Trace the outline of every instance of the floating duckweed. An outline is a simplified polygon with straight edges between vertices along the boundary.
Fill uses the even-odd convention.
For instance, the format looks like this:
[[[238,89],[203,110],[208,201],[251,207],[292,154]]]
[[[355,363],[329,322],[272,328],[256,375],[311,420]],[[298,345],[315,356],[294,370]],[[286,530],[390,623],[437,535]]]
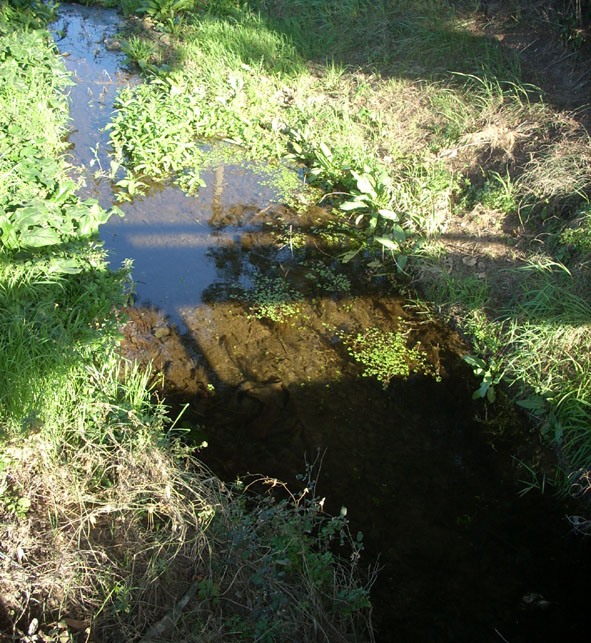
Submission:
[[[321,289],[331,293],[349,293],[351,289],[351,284],[349,280],[344,274],[336,273],[328,266],[319,261],[309,263],[310,272],[306,273],[306,278],[316,282],[317,286]]]

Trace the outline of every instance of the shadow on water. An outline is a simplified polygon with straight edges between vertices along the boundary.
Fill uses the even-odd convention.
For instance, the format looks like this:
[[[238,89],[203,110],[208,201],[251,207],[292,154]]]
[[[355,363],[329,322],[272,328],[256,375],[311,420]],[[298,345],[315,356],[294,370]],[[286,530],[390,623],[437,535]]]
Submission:
[[[152,305],[128,309],[123,355],[152,366],[165,377],[160,387],[173,408],[189,404],[182,421],[192,429],[192,439],[209,441],[202,458],[221,476],[229,480],[251,470],[296,484],[296,475],[320,454],[319,488],[332,512],[346,505],[353,529],[362,531],[369,561],[379,554],[382,570],[374,592],[375,620],[380,641],[579,641],[586,635],[586,563],[591,563],[588,544],[569,534],[566,519],[551,498],[534,493],[518,497],[521,476],[512,455],[527,463],[544,460],[544,452],[524,438],[531,432],[523,417],[502,400],[489,407],[471,397],[478,385],[461,356],[470,350],[457,335],[424,310],[417,309],[384,282],[369,281],[355,269],[346,274],[333,256],[336,251],[330,230],[335,221],[329,211],[317,207],[299,215],[276,203],[276,194],[262,182],[252,166],[220,164],[204,176],[208,187],[189,198],[172,186],[154,186],[145,197],[124,205],[125,218],[111,220],[101,233],[115,267],[126,257],[133,258],[138,300]],[[87,169],[96,158],[89,148],[107,145],[99,129],[109,120],[117,81],[127,82],[118,53],[109,59],[103,45],[117,27],[114,13],[69,6],[62,9],[60,48],[72,54],[65,61],[80,79],[71,94],[74,131],[70,139],[76,164]],[[350,357],[346,339],[371,328],[405,333],[410,346],[419,342],[441,380],[422,374],[393,379],[385,389]],[[96,196],[107,207],[113,202],[111,183],[88,176],[85,196]]]

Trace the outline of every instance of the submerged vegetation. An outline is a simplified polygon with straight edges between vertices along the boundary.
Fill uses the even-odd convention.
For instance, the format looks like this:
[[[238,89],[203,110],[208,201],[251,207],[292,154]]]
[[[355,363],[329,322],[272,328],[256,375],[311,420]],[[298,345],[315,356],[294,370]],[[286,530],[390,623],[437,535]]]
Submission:
[[[544,440],[559,451],[561,464],[580,490],[591,466],[591,397],[589,255],[591,244],[591,142],[585,124],[589,112],[560,109],[546,92],[534,61],[501,44],[514,25],[529,19],[561,40],[574,48],[572,59],[586,55],[588,17],[551,3],[554,12],[544,14],[535,3],[516,0],[490,18],[471,2],[308,1],[123,0],[115,3],[130,20],[122,51],[144,73],[144,84],[121,91],[109,129],[113,153],[110,178],[133,197],[148,180],[173,177],[187,193],[199,189],[209,141],[224,139],[256,160],[297,162],[339,220],[335,253],[345,262],[361,256],[373,275],[410,282],[472,341],[475,353],[465,358],[480,379],[474,396],[495,405],[500,386],[535,419]],[[351,539],[345,518],[326,515],[309,470],[304,493],[253,494],[248,486],[227,487],[201,466],[161,406],[150,399],[149,374],[121,360],[117,347],[122,307],[129,297],[129,269],[110,273],[94,234],[113,213],[77,196],[79,183],[66,160],[66,86],[70,81],[44,28],[53,11],[44,3],[20,1],[0,4],[0,473],[0,626],[25,634],[36,618],[47,641],[63,635],[100,640],[371,640],[369,586],[358,569],[362,538]],[[354,338],[340,337],[352,358],[383,385],[416,372],[438,377],[418,345],[409,346],[406,336],[368,328]],[[262,276],[240,295],[255,318],[284,322],[297,315],[301,295],[283,279]],[[311,265],[306,276],[332,294],[349,293],[350,281],[321,265]],[[583,69],[577,83],[590,83]],[[263,479],[275,492],[280,483]]]
[[[399,319],[397,332],[385,332],[375,328],[370,328],[362,334],[358,334],[354,337],[345,337],[344,341],[347,346],[348,353],[359,363],[364,367],[363,377],[375,377],[382,385],[385,390],[393,378],[407,379],[411,373],[421,373],[438,378],[433,369],[427,362],[427,355],[420,347],[420,341],[413,346],[408,346],[407,330],[403,321]]]

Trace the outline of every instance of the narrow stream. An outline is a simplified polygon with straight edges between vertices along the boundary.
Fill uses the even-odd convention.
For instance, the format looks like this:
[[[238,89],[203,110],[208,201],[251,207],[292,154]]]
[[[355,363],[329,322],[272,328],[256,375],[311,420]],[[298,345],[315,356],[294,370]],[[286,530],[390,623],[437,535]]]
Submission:
[[[370,282],[358,272],[344,273],[325,230],[334,220],[329,210],[317,207],[298,215],[284,205],[253,164],[219,164],[203,174],[207,186],[194,198],[169,185],[154,185],[148,194],[122,206],[126,217],[113,219],[100,231],[114,268],[127,258],[133,259],[137,298],[125,329],[124,355],[155,366],[165,376],[164,392],[171,405],[190,404],[183,420],[191,426],[195,440],[208,440],[202,457],[223,479],[258,471],[293,484],[306,465],[320,456],[319,491],[333,512],[346,505],[353,529],[363,531],[368,562],[378,558],[382,568],[373,596],[378,641],[510,641],[581,641],[587,638],[587,543],[569,533],[563,506],[533,491],[520,498],[519,472],[512,456],[531,462],[540,449],[523,445],[531,431],[521,415],[507,406],[488,409],[471,398],[476,384],[461,356],[470,350],[456,334],[430,315],[415,309],[386,283]],[[108,164],[108,139],[101,130],[111,117],[116,89],[137,80],[122,69],[122,54],[107,49],[120,23],[114,11],[64,4],[54,30],[57,44],[77,82],[71,93],[73,162],[87,171],[85,194],[110,207],[114,198],[110,181],[92,177],[99,164]],[[441,381],[423,373],[392,380],[385,390],[375,379],[362,376],[362,367],[349,356],[343,338],[374,329],[385,333],[403,328],[421,345]],[[269,310],[269,294],[284,307]],[[545,608],[530,597],[543,595]]]

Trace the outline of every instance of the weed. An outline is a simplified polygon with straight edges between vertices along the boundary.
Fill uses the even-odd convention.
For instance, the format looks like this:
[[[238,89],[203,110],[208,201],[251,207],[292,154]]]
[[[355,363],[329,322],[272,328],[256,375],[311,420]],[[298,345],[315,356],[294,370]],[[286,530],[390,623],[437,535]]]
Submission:
[[[463,358],[466,363],[472,367],[475,376],[481,378],[481,383],[479,387],[473,394],[473,399],[485,399],[492,404],[496,398],[496,392],[495,387],[502,381],[503,373],[499,370],[499,365],[493,362],[488,364],[480,358],[473,355],[465,355]]]
[[[196,0],[142,0],[137,9],[137,13],[149,15],[157,20],[164,22],[174,19],[180,13],[193,9]]]
[[[297,291],[282,277],[270,277],[259,273],[255,276],[252,288],[244,290],[238,295],[234,294],[232,298],[244,298],[248,303],[250,308],[249,317],[261,320],[266,319],[279,323],[284,323],[300,314],[300,304],[303,300],[303,296]]]
[[[62,426],[64,440],[57,446],[40,433],[24,447],[14,443],[3,444],[2,454],[9,454],[11,479],[31,497],[28,513],[34,520],[19,521],[18,531],[7,520],[0,523],[3,551],[0,563],[0,584],[5,608],[18,611],[28,625],[37,606],[43,608],[45,630],[65,614],[79,622],[92,619],[93,636],[114,640],[129,640],[151,632],[168,641],[188,636],[204,640],[225,639],[239,634],[242,638],[296,636],[300,640],[311,640],[317,627],[354,638],[368,632],[369,586],[356,581],[362,541],[351,537],[344,514],[334,517],[325,513],[311,480],[302,494],[290,494],[282,485],[283,497],[253,494],[249,487],[256,483],[278,491],[278,480],[260,479],[230,490],[197,462],[184,444],[166,439],[159,424],[164,417],[154,407],[142,420],[142,410],[129,406],[130,398],[120,387],[116,372],[104,370],[96,376],[116,398],[94,410],[98,431],[82,432],[74,426]],[[8,519],[6,505],[0,502],[0,515]],[[51,598],[59,590],[60,602]],[[19,574],[13,574],[18,560]]]
[[[517,210],[516,190],[508,173],[504,177],[497,172],[491,171],[483,187],[476,191],[474,195],[474,202],[479,203],[488,208],[501,211],[508,214]]]
[[[575,218],[569,227],[563,229],[559,235],[559,243],[573,247],[575,251],[587,254],[591,252],[591,204],[587,203],[575,213]]]
[[[524,496],[534,490],[542,494],[546,493],[548,489],[552,489],[556,495],[565,495],[568,490],[567,482],[558,467],[554,471],[552,479],[544,472],[540,473],[536,464],[528,465],[520,459],[513,458],[519,468],[523,469],[528,475],[528,479],[519,481],[523,486],[519,492],[519,496]]]
[[[126,55],[128,62],[136,63],[142,70],[148,69],[148,64],[154,56],[156,52],[155,48],[149,41],[133,34],[122,44],[122,52]]]
[[[439,376],[436,370],[428,362],[427,354],[421,349],[419,341],[411,347],[407,346],[409,329],[403,321],[398,319],[398,332],[385,331],[375,328],[369,329],[362,333],[358,333],[355,337],[341,335],[350,356],[364,367],[363,377],[374,377],[381,383],[383,388],[387,389],[392,379],[397,378],[407,379],[411,373],[420,373],[431,376],[438,380]]]

